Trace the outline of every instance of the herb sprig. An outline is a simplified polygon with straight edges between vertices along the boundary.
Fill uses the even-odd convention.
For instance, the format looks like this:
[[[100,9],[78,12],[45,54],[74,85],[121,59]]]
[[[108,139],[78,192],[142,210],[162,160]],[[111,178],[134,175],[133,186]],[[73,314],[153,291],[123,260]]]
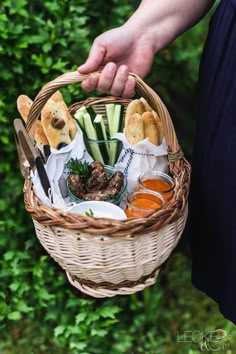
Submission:
[[[87,216],[94,217],[94,213],[90,208],[89,210],[85,212],[86,217]]]
[[[90,175],[90,167],[88,162],[86,161],[81,161],[77,159],[72,158],[67,162],[66,166],[69,170],[69,173],[72,174],[79,175],[81,179],[85,182],[87,181]]]

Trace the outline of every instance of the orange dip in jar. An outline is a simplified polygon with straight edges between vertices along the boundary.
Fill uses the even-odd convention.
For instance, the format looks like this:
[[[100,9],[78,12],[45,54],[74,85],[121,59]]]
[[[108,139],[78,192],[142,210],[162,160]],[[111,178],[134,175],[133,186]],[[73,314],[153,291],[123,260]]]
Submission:
[[[152,190],[158,192],[162,194],[166,201],[168,201],[172,198],[174,191],[175,186],[175,182],[173,178],[166,174],[162,172],[158,171],[149,171],[140,175],[138,181],[138,190],[143,189]]]
[[[140,190],[128,195],[127,198],[127,205],[125,211],[127,217],[144,217],[148,215],[156,210],[161,208],[165,203],[165,200],[161,194],[155,192],[150,190],[144,191]]]

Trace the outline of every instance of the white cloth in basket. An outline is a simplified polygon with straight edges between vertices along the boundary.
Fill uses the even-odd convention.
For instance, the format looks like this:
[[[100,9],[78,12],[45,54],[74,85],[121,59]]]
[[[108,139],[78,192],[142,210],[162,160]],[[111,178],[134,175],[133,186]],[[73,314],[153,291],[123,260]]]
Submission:
[[[161,145],[157,146],[151,143],[148,138],[141,141],[134,145],[130,144],[123,133],[116,133],[113,137],[117,139],[122,141],[123,145],[120,155],[115,166],[118,170],[122,171],[127,179],[127,191],[128,193],[132,192],[136,189],[139,175],[148,170],[157,170],[163,172],[168,173],[167,145],[164,137]]]
[[[51,190],[49,192],[50,198],[47,197],[41,185],[37,171],[31,174],[32,178],[33,186],[35,194],[37,195],[41,202],[47,206],[52,207],[58,208],[66,210],[74,204],[68,196],[67,198],[65,179],[67,175],[67,171],[65,167],[66,163],[72,158],[77,159],[83,161],[92,162],[93,160],[91,156],[88,153],[85,146],[82,131],[77,124],[77,133],[73,141],[68,145],[64,147],[59,150],[55,149],[51,149],[51,153],[45,165],[45,167],[49,180],[51,186]],[[41,146],[38,147],[43,151]]]

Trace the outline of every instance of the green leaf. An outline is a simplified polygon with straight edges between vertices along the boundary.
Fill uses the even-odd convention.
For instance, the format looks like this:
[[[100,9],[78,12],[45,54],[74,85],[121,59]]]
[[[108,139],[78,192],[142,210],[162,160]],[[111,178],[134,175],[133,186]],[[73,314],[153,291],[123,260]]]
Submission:
[[[6,294],[2,291],[0,291],[0,298],[2,299],[6,299]]]
[[[85,313],[81,313],[77,315],[76,318],[76,323],[77,325],[82,322],[84,321],[87,316],[87,314]]]
[[[52,44],[50,43],[45,43],[42,47],[43,51],[46,53],[47,53],[51,50],[52,46]]]
[[[17,310],[23,313],[29,313],[33,311],[35,309],[32,307],[28,306],[25,302],[21,301],[19,301],[16,306]]]
[[[54,330],[54,334],[56,338],[63,334],[64,333],[66,328],[64,327],[66,326],[61,325],[59,326],[57,326]]]
[[[10,283],[9,289],[10,287],[11,291],[15,292],[16,291],[20,288],[20,283],[16,282],[11,284]]]
[[[107,330],[101,329],[92,329],[91,332],[91,336],[95,336],[102,337],[107,336],[105,335],[109,332]]]
[[[1,136],[0,139],[2,143],[6,145],[9,144],[9,137],[5,136]]]
[[[14,311],[12,312],[9,314],[8,314],[7,318],[10,320],[16,321],[21,319],[22,317],[21,313],[18,311]]]
[[[14,258],[15,254],[15,252],[11,251],[9,251],[5,253],[4,256],[4,260],[7,261],[12,260]]]
[[[83,350],[87,347],[87,343],[85,342],[77,342],[79,343],[75,342],[71,342],[69,346],[71,348],[69,349],[75,350],[75,349],[79,351],[81,354],[81,350]]]
[[[54,294],[50,294],[46,289],[42,288],[41,289],[40,288],[38,292],[39,298],[40,298],[44,300],[49,300],[55,297],[55,295]]]
[[[99,314],[101,317],[115,319],[115,315],[119,313],[122,310],[117,306],[109,306],[102,308],[99,310]]]

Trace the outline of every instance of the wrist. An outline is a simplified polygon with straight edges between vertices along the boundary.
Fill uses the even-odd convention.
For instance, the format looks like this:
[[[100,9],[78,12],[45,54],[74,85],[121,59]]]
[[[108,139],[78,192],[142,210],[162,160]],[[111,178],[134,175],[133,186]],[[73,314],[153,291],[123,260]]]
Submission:
[[[148,16],[145,16],[145,11],[137,10],[131,17],[122,27],[125,33],[135,40],[145,43],[147,45],[154,55],[159,51],[165,47],[176,38],[177,34],[175,30],[177,28],[174,26],[175,20],[173,17],[169,16],[162,18],[157,19],[156,16],[153,19],[149,12]]]
[[[176,1],[170,0],[142,0],[139,7],[124,25],[125,30],[135,39],[139,40],[143,38],[148,41],[152,49],[155,53],[170,44],[175,38],[198,22],[206,13],[213,4],[214,0],[190,0],[192,1],[180,0]]]

